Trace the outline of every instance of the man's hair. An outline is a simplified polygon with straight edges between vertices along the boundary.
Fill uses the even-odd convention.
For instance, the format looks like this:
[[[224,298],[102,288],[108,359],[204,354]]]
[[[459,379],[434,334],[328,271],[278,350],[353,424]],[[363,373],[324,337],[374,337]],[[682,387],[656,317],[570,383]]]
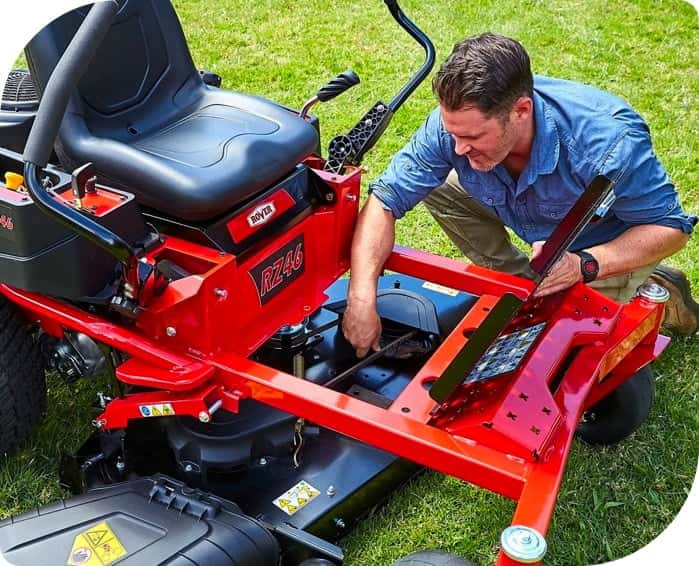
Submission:
[[[449,111],[457,111],[465,107],[473,106],[489,117],[505,117],[520,96],[533,96],[533,78],[528,54],[520,43],[513,39],[493,33],[485,33],[478,36],[466,38],[455,45],[452,52],[433,79],[433,91],[440,103]]]

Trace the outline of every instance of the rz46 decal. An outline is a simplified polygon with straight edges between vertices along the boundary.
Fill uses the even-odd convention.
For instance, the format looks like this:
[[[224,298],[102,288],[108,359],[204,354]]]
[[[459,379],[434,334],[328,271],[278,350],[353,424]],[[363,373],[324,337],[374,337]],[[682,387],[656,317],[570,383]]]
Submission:
[[[259,301],[262,306],[304,273],[304,242],[303,235],[299,235],[287,244],[265,259],[249,271],[257,289]]]
[[[0,228],[10,231],[14,230],[14,224],[13,219],[9,216],[4,215],[0,215]]]

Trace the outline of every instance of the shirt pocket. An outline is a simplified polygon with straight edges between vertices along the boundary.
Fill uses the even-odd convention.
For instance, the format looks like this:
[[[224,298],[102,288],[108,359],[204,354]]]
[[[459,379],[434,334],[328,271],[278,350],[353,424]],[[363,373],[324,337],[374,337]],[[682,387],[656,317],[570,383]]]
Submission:
[[[489,191],[481,189],[481,192],[477,195],[473,195],[473,198],[476,204],[483,208],[486,213],[506,223],[508,222],[510,216],[505,209],[505,195],[501,193],[490,193]]]
[[[572,207],[574,203],[565,203],[561,202],[553,203],[540,203],[535,203],[535,216],[534,221],[538,223],[557,225],[565,216]]]

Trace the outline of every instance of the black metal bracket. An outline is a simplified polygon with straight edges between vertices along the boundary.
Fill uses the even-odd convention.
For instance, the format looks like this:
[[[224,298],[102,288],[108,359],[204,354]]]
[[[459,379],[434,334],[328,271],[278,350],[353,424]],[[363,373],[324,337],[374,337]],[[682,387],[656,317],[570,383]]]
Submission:
[[[496,304],[480,326],[471,335],[466,343],[437,381],[433,383],[429,393],[432,399],[441,404],[445,403],[471,372],[486,351],[501,334],[527,301],[521,299],[507,292]],[[528,300],[552,268],[586,227],[598,208],[612,190],[613,184],[609,179],[603,176],[597,176],[590,184],[551,234],[539,255],[529,263],[536,276],[536,285],[529,295]]]

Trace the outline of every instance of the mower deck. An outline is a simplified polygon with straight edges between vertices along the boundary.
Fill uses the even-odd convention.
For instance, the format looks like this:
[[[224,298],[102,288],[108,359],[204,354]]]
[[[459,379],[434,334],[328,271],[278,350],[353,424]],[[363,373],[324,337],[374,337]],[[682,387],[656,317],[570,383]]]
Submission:
[[[512,523],[531,527],[543,534],[547,532],[575,429],[584,411],[661,353],[668,339],[657,335],[662,306],[638,297],[622,307],[583,285],[577,285],[553,301],[534,303],[511,323],[508,333],[536,327],[540,334],[514,370],[508,366],[505,373],[463,383],[448,402],[438,405],[429,395],[429,385],[437,379],[503,296],[510,294],[526,299],[528,281],[420,252],[396,248],[385,268],[427,281],[448,294],[457,290],[478,296],[471,308],[397,397],[385,408],[230,352],[218,352],[207,355],[173,351],[130,330],[89,315],[67,305],[3,286],[1,292],[43,321],[49,319],[75,331],[99,336],[100,340],[132,356],[117,374],[123,382],[165,390],[129,394],[110,403],[96,421],[103,430],[126,428],[131,419],[143,419],[143,407],[170,406],[176,415],[188,414],[206,423],[214,407],[236,414],[245,398],[255,400],[417,463],[454,476],[519,502]],[[501,552],[497,565],[517,564]]]

